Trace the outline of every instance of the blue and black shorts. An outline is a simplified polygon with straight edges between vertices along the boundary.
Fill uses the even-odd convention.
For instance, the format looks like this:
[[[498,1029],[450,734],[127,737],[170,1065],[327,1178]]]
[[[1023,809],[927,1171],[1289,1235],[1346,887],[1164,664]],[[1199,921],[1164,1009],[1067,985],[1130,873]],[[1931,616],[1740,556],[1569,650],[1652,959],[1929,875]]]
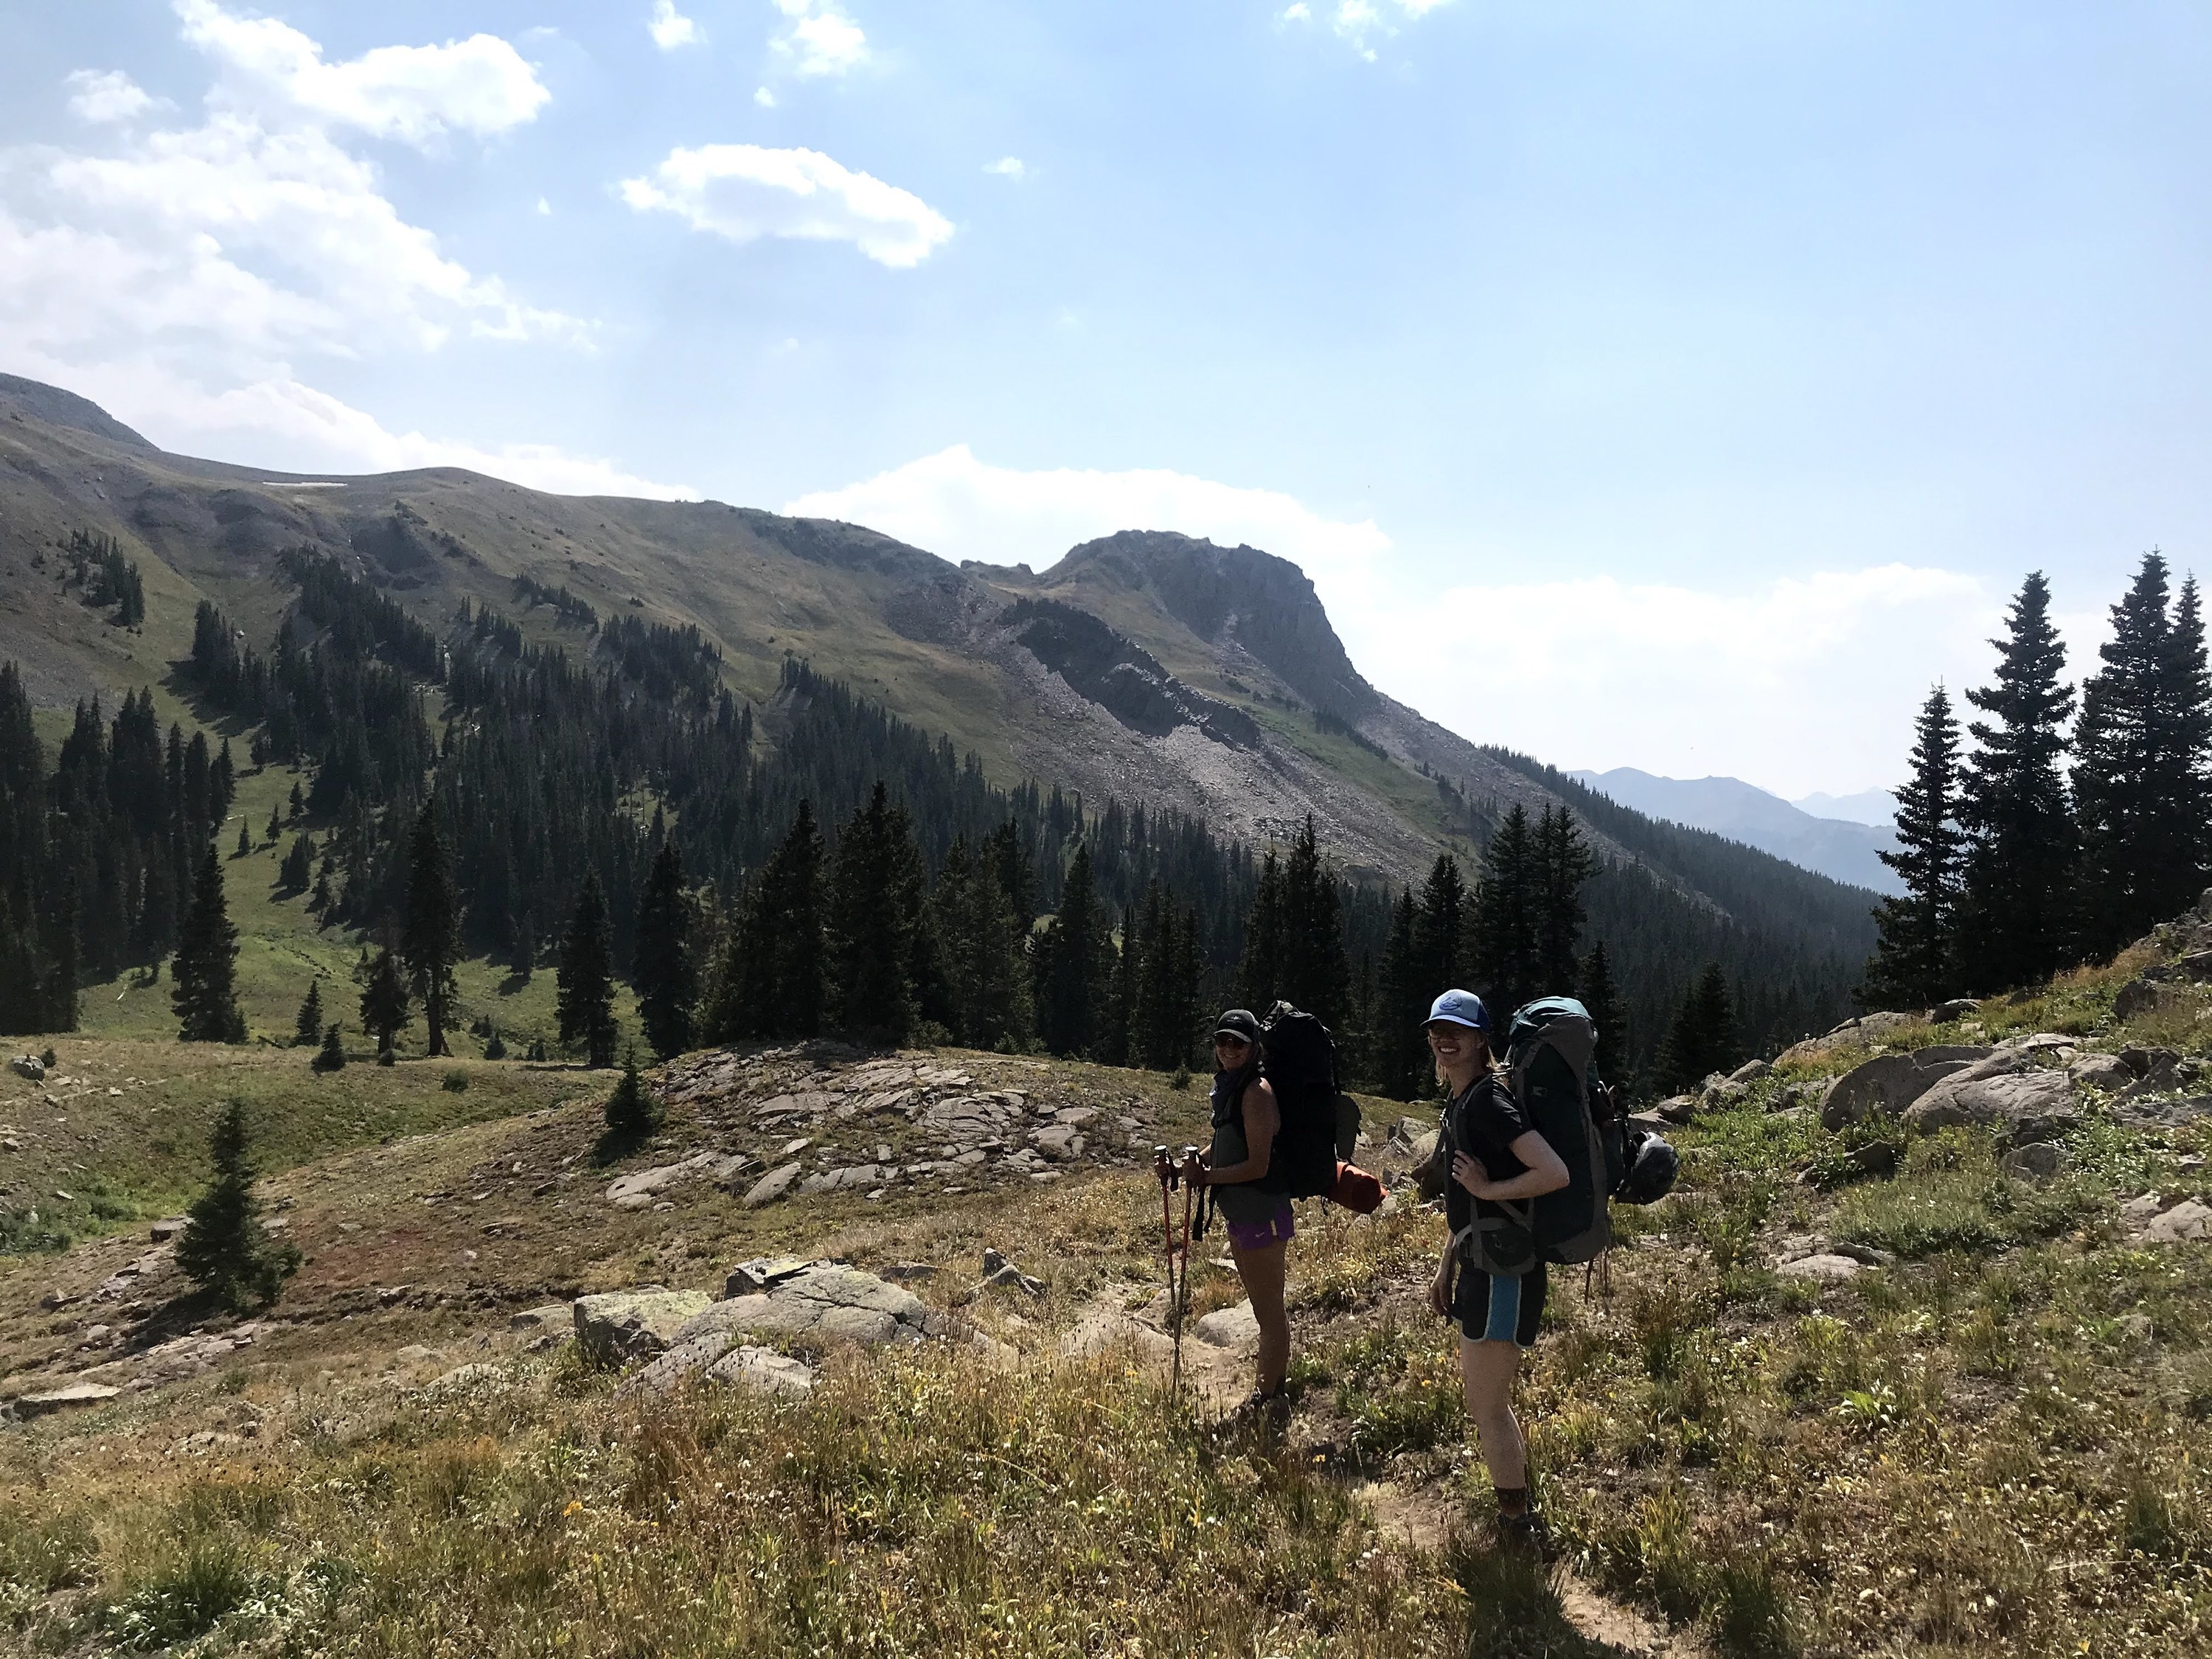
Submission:
[[[1547,1263],[1538,1260],[1520,1277],[1494,1276],[1472,1267],[1463,1267],[1455,1281],[1453,1316],[1468,1341],[1512,1341],[1524,1350],[1534,1347],[1547,1290]]]

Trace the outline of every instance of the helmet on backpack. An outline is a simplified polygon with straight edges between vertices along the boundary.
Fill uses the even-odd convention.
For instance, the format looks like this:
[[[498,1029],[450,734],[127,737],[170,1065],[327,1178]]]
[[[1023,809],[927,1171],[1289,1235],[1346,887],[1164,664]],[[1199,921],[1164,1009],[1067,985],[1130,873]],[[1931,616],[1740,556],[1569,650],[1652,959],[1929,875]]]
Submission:
[[[1632,1131],[1629,1164],[1614,1194],[1624,1201],[1638,1205],[1650,1205],[1666,1196],[1672,1189],[1679,1174],[1680,1158],[1676,1150],[1662,1136],[1649,1130]]]

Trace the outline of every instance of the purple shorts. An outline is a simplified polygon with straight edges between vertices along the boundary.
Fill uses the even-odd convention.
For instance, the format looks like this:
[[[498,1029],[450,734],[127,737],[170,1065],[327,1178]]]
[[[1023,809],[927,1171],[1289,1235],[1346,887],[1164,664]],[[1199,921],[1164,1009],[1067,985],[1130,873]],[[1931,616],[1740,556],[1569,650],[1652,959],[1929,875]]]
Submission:
[[[1232,1249],[1238,1251],[1257,1251],[1290,1242],[1296,1235],[1291,1201],[1285,1196],[1273,1211],[1259,1220],[1226,1223],[1226,1229]]]

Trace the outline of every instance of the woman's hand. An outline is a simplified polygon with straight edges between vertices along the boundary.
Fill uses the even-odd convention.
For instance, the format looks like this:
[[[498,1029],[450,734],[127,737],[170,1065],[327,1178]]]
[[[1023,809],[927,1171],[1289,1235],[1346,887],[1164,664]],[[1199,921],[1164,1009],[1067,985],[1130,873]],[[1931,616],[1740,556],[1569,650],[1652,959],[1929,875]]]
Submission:
[[[1490,1179],[1486,1167],[1468,1152],[1461,1152],[1455,1154],[1452,1168],[1452,1180],[1476,1199],[1489,1199],[1496,1184]]]
[[[1439,1317],[1449,1319],[1451,1316],[1450,1277],[1447,1269],[1441,1266],[1430,1287],[1429,1303],[1432,1311]]]

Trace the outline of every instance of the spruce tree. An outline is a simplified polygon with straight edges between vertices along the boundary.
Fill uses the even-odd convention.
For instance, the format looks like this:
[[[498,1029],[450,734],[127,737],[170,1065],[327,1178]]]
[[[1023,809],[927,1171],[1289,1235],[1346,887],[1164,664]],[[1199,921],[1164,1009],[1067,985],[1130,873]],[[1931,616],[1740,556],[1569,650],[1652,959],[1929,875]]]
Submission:
[[[1858,1000],[1866,1007],[1921,1009],[1947,999],[1954,975],[1954,934],[1963,838],[1958,826],[1958,727],[1947,692],[1940,684],[1932,690],[1917,718],[1911,780],[1897,792],[1896,849],[1878,854],[1905,884],[1905,893],[1884,898],[1875,913],[1880,938]]]
[[[1272,847],[1265,854],[1247,918],[1237,988],[1241,1005],[1263,1018],[1282,994],[1285,915],[1283,871],[1276,853]]]
[[[343,1069],[346,1062],[342,1040],[341,1026],[334,1021],[325,1030],[318,1053],[312,1063],[313,1068],[318,1072],[325,1073]]]
[[[1729,1073],[1742,1059],[1734,1009],[1725,975],[1718,963],[1709,963],[1688,991],[1668,1032],[1658,1061],[1662,1087],[1677,1091],[1692,1088],[1713,1073]]]
[[[228,920],[222,865],[214,846],[207,846],[194,886],[191,902],[182,925],[172,969],[172,1003],[180,1023],[179,1039],[190,1042],[243,1042],[246,1037],[245,1023],[234,995],[234,969],[238,946],[236,927]]]
[[[656,1133],[662,1121],[659,1103],[642,1082],[636,1063],[634,1044],[625,1049],[623,1074],[605,1107],[605,1119],[611,1135],[619,1141],[630,1142],[643,1140]]]
[[[1423,884],[1413,921],[1411,964],[1414,970],[1410,1000],[1420,1001],[1424,1015],[1428,1005],[1445,990],[1462,988],[1468,968],[1467,957],[1469,897],[1456,858],[1449,853],[1439,854]]]
[[[1534,944],[1533,988],[1534,995],[1566,994],[1575,984],[1578,971],[1577,946],[1585,918],[1580,891],[1598,872],[1598,862],[1570,812],[1563,807],[1547,806],[1540,817],[1534,837],[1534,876],[1532,899]]]
[[[2178,836],[2193,848],[2193,868],[2186,860],[2176,859],[2173,873],[2201,890],[2201,884],[2212,883],[2212,662],[2208,662],[2207,634],[2197,583],[2193,575],[2185,578],[2176,602],[2168,646],[2164,703],[2173,730],[2172,750],[2189,757],[2185,774],[2177,781],[2171,816]]]
[[[614,1013],[614,954],[605,898],[596,872],[587,873],[561,947],[556,978],[556,1012],[562,1043],[585,1048],[587,1065],[594,1070],[611,1066],[618,1030]]]
[[[2081,839],[2083,946],[2099,957],[2113,951],[2189,906],[2202,884],[2205,834],[2201,783],[2205,763],[2204,702],[2201,690],[2192,702],[2183,664],[2189,647],[2177,639],[2177,617],[2170,613],[2166,562],[2155,550],[2146,556],[2129,591],[2111,610],[2113,638],[2100,650],[2104,665],[2083,687],[2072,778]],[[2203,644],[2199,618],[2196,648],[2201,679]],[[2193,590],[2173,610],[2195,610]]]
[[[663,837],[648,872],[638,911],[632,981],[636,993],[641,1024],[657,1059],[666,1060],[691,1048],[698,994],[697,975],[692,953],[693,908],[684,884],[682,860],[674,842]]]
[[[1379,973],[1369,1070],[1379,1093],[1389,1098],[1411,1102],[1425,1094],[1428,1073],[1422,1024],[1438,989],[1429,988],[1434,975],[1422,964],[1427,954],[1420,945],[1420,913],[1411,889],[1405,888],[1392,909],[1390,927]],[[1458,881],[1455,862],[1449,876],[1453,884]]]
[[[312,878],[313,847],[311,836],[303,833],[297,837],[280,864],[279,887],[283,892],[294,894],[306,891]]]
[[[1091,1053],[1103,1020],[1105,957],[1111,947],[1095,890],[1089,844],[1079,842],[1065,878],[1059,910],[1041,942],[1037,1007],[1038,1034],[1049,1051],[1061,1056],[1081,1056]]]
[[[323,1025],[323,1011],[319,977],[311,981],[310,988],[299,1009],[295,1023],[295,1045],[302,1047],[319,1042]]]
[[[1277,995],[1333,1027],[1342,1025],[1350,1003],[1350,968],[1343,939],[1340,896],[1334,877],[1320,853],[1314,817],[1309,813],[1282,866]],[[1265,1006],[1254,1010],[1265,1017]]]
[[[1132,1031],[1136,1020],[1142,950],[1137,909],[1133,906],[1125,907],[1118,951],[1109,940],[1111,959],[1104,1014],[1096,1045],[1096,1057],[1103,1064],[1122,1067],[1132,1064]]]
[[[1626,1028],[1626,1008],[1614,980],[1606,945],[1601,939],[1594,944],[1581,964],[1576,994],[1589,1015],[1597,1034],[1591,1065],[1599,1079],[1626,1091],[1633,1083],[1626,1066],[1630,1051]]]
[[[754,1037],[778,1040],[811,1038],[822,1029],[826,996],[821,887],[824,853],[810,802],[802,799],[786,836],[743,901],[738,922],[731,933],[718,978],[716,1003],[709,1012],[710,1036],[721,1042]]]
[[[252,848],[250,833],[245,823],[241,823],[234,856],[241,859],[251,855]]]
[[[436,1057],[447,1054],[444,1034],[453,1020],[452,1006],[455,994],[454,971],[461,955],[459,928],[459,906],[435,802],[426,800],[417,817],[410,840],[406,904],[399,953],[423,1008],[428,1056]]]
[[[1498,1014],[1504,1015],[1523,1005],[1534,994],[1540,935],[1535,904],[1539,883],[1537,835],[1523,806],[1516,803],[1508,812],[1486,850],[1486,870],[1478,884],[1476,939],[1474,954],[1477,983],[1474,988]]]
[[[1968,836],[1958,933],[1962,980],[1967,991],[1984,995],[2046,979],[2069,957],[2075,940],[2075,884],[2078,843],[2062,763],[2074,694],[2061,680],[2065,651],[2051,618],[2049,586],[2039,571],[2028,575],[2008,614],[2007,638],[1991,642],[2001,653],[1994,685],[1967,691],[1967,701],[1991,719],[1969,724],[1978,746],[1965,767],[1959,818]]]
[[[861,1039],[896,1047],[907,1040],[916,1014],[908,966],[921,898],[910,875],[916,860],[905,814],[891,804],[885,786],[878,780],[868,801],[843,828],[833,856],[825,933],[836,1020],[839,1028]]]
[[[411,1021],[411,1000],[408,987],[393,952],[388,948],[380,950],[373,960],[365,962],[355,976],[362,984],[357,1008],[362,1030],[375,1038],[380,1053],[393,1051],[398,1034]]]
[[[176,1245],[179,1267],[196,1284],[238,1311],[273,1303],[285,1279],[296,1270],[301,1258],[296,1249],[271,1241],[260,1224],[243,1102],[234,1097],[221,1109],[213,1129],[210,1147],[214,1172],[209,1186],[187,1210],[187,1224]]]

